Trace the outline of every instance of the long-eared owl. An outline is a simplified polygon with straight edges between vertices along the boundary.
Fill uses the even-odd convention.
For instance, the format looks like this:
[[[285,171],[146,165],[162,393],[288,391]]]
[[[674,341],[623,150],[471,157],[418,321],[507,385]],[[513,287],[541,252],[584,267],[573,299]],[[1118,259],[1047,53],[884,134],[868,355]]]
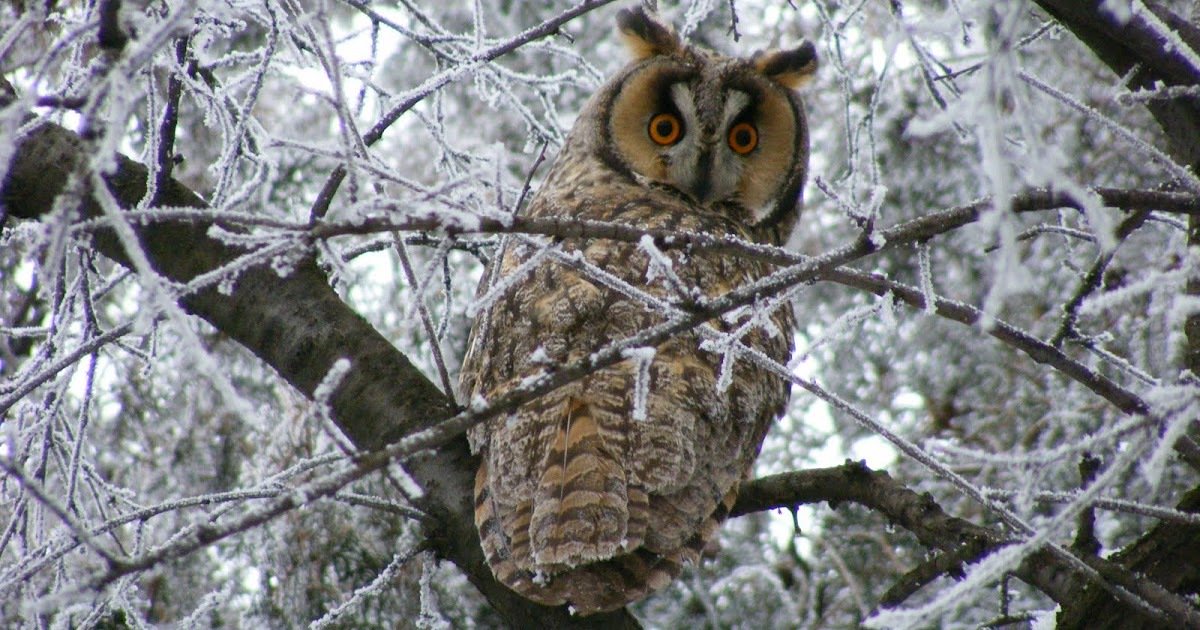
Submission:
[[[770,425],[787,403],[789,383],[744,355],[757,352],[786,365],[792,350],[793,311],[780,301],[758,311],[727,314],[630,356],[475,427],[469,433],[471,448],[482,457],[475,484],[475,517],[486,559],[498,580],[530,599],[547,604],[570,604],[580,615],[618,608],[667,585],[687,562],[695,562],[732,506]],[[634,59],[589,100],[526,213],[530,216],[602,221],[644,228],[727,236],[779,246],[797,221],[809,154],[806,121],[797,90],[817,68],[813,45],[759,53],[747,59],[726,57],[685,43],[658,17],[639,8],[620,11],[617,22]],[[664,322],[683,305],[718,296],[769,274],[769,264],[711,251],[657,250],[642,244],[587,237],[547,242],[511,237],[484,274],[477,317],[462,370],[461,391],[469,400],[494,399],[531,378]]]

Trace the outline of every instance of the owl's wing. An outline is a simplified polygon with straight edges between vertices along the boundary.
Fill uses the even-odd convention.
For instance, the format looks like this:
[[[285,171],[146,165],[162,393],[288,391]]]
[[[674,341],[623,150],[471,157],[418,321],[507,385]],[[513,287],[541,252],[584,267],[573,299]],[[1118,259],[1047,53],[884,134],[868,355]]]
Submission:
[[[500,581],[535,601],[553,605],[568,602],[583,614],[620,607],[668,584],[686,562],[697,560],[735,500],[737,486],[754,458],[766,430],[787,394],[778,378],[738,360],[728,393],[716,391],[721,357],[701,350],[699,334],[690,331],[656,346],[648,371],[640,372],[633,359],[620,362],[546,394],[503,417],[496,417],[472,430],[473,444],[484,460],[476,479],[476,519],[488,563]],[[564,364],[663,321],[664,316],[592,276],[561,262],[545,261],[526,273],[517,272],[533,251],[517,246],[497,259],[504,294],[490,301],[478,321],[464,366],[464,392],[491,398],[505,393],[547,366]],[[604,240],[564,243],[564,249],[577,249],[585,261],[625,283],[662,296],[666,289],[646,284],[647,257],[635,245]],[[729,260],[697,254],[684,261],[678,252],[671,253],[683,282],[720,293],[761,274]],[[611,207],[637,226],[660,227],[654,222],[671,221],[670,228],[722,232],[707,225],[692,225],[695,214],[677,214],[636,202]],[[785,338],[767,339],[755,331],[750,342],[774,357],[785,360],[789,345]],[[638,378],[646,378],[645,418],[631,418]]]
[[[611,557],[624,550],[632,542],[634,548],[640,544],[640,538],[631,542],[627,536],[631,514],[626,473],[622,466],[623,453],[615,452],[607,445],[597,426],[591,407],[578,399],[567,399],[534,494],[532,520],[527,524],[532,540],[533,558],[536,565],[571,566]],[[639,513],[635,519],[644,528],[646,502],[645,491],[640,491]]]

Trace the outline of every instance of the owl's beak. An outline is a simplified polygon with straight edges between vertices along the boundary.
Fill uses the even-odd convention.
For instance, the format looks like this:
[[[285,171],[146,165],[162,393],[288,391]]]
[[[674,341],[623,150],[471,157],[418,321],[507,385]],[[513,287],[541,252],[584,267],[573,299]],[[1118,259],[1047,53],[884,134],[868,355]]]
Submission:
[[[695,202],[701,205],[706,205],[713,200],[714,187],[710,173],[712,165],[712,152],[706,149],[700,152],[695,165],[693,178],[689,181],[685,191]]]

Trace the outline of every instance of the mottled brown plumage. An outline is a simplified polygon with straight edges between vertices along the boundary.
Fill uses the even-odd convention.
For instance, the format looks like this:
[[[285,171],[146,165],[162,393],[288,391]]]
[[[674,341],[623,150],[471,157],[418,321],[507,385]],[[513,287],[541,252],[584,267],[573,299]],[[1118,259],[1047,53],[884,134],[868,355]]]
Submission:
[[[774,418],[781,413],[788,397],[787,382],[745,359],[734,361],[728,389],[718,390],[723,355],[701,350],[702,334],[690,330],[654,348],[643,418],[634,418],[639,361],[634,357],[578,380],[472,429],[468,438],[483,460],[476,478],[476,521],[487,560],[498,580],[531,599],[548,604],[569,603],[582,614],[617,608],[666,586],[686,562],[694,562],[728,512]],[[810,44],[789,51],[761,53],[749,60],[724,57],[682,44],[667,26],[639,9],[623,11],[617,21],[636,58],[597,93],[585,108],[527,213],[532,216],[601,220],[640,227],[726,235],[777,245],[786,238],[797,218],[808,153],[805,119],[794,88],[816,68]],[[464,396],[493,400],[532,375],[578,359],[665,320],[665,315],[621,290],[622,282],[669,302],[687,301],[638,245],[604,240],[567,240],[559,246],[567,256],[579,255],[593,270],[580,269],[580,262],[548,256],[526,264],[545,243],[509,238],[479,287],[484,306],[475,323],[460,379]],[[676,250],[667,252],[675,276],[703,296],[716,297],[770,273],[769,265],[742,258]],[[746,327],[741,343],[785,364],[791,353],[792,310],[786,303],[771,311],[769,325]],[[717,318],[706,325],[719,332],[739,331],[749,314]],[[651,126],[664,111],[680,126]]]

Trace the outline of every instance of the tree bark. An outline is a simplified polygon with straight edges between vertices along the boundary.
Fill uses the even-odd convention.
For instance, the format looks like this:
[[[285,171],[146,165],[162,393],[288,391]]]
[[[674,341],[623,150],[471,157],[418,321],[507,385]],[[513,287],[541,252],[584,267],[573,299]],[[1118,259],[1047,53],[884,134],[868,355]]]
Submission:
[[[285,277],[262,264],[240,272],[234,289],[228,296],[213,286],[181,298],[185,310],[202,318],[250,350],[309,398],[338,358],[350,359],[352,367],[330,399],[335,423],[360,450],[372,451],[454,414],[451,401],[381,335],[338,297],[310,255],[297,263]],[[455,563],[511,626],[525,628],[593,627],[640,628],[636,619],[625,610],[582,618],[571,616],[565,607],[547,607],[530,602],[497,582],[484,562],[473,520],[473,479],[477,463],[462,435],[432,453],[407,459],[403,465],[424,491],[416,506],[431,515],[436,526],[425,532],[438,555]],[[20,140],[0,193],[6,216],[34,219],[49,213],[83,158],[83,141],[75,134],[55,124],[43,124]],[[183,283],[232,261],[242,252],[208,235],[209,226],[174,220],[135,227],[148,258],[161,276]],[[118,154],[116,170],[104,179],[122,208],[135,206],[146,193],[148,168]],[[204,200],[173,179],[159,193],[159,202],[166,206],[205,207]],[[97,250],[122,264],[129,264],[126,252],[111,230],[96,234]],[[93,217],[101,214],[93,195],[83,201],[83,211]]]

